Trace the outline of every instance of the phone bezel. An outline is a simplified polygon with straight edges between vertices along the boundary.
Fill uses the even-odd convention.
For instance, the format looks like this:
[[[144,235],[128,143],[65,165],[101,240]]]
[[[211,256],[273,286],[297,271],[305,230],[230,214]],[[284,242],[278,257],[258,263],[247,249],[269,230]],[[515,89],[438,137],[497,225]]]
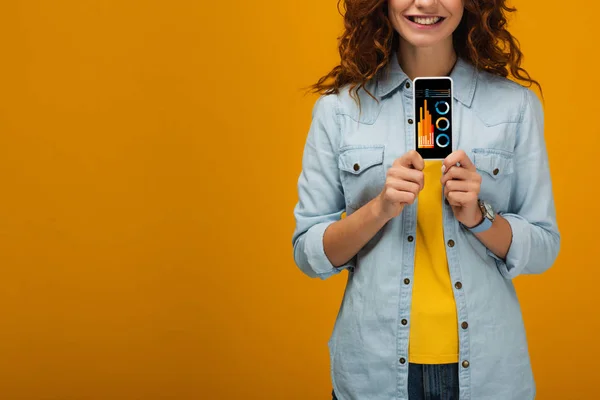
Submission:
[[[420,77],[416,77],[413,81],[413,98],[414,130],[413,134],[414,144],[414,150],[419,152],[418,148],[417,127],[418,122],[417,120],[416,97],[416,90],[417,84],[415,83],[419,80],[450,80],[450,95],[451,101],[450,108],[450,112],[452,124],[451,141],[452,144],[450,153],[454,152],[455,145],[454,138],[455,140],[454,129],[454,106],[453,95],[454,91],[453,84],[453,79],[448,76],[422,76]],[[443,160],[446,158],[423,158],[426,160],[430,160],[435,161]]]

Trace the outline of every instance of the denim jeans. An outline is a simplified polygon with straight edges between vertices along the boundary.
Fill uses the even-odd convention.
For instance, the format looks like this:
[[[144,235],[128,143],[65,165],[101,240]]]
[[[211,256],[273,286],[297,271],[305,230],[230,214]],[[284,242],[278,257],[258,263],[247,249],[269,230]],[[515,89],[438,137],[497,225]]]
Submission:
[[[459,400],[459,395],[458,368],[458,364],[440,364],[434,365],[409,363],[408,386],[409,400]],[[334,392],[332,392],[333,400],[338,400]]]

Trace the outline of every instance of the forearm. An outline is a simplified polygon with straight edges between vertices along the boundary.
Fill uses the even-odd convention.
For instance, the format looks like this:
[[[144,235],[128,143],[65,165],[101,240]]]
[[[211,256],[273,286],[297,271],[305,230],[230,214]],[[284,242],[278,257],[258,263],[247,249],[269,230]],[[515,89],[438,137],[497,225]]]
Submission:
[[[534,274],[541,273],[551,267],[557,257],[560,246],[560,236],[552,212],[550,212],[545,220],[537,220],[534,224],[518,214],[503,213],[502,217],[505,222],[509,224],[512,231],[512,241],[508,252],[504,258],[497,258],[496,261],[501,273],[508,278],[513,278],[520,274]],[[488,247],[488,254],[496,259],[496,256]]]
[[[485,231],[474,234],[488,249],[498,257],[505,260],[511,245],[512,239],[512,229],[507,220],[500,215],[497,214],[492,225],[492,227]]]
[[[323,241],[324,251],[327,257],[334,266],[342,266],[358,253],[361,248],[384,226],[387,221],[387,217],[382,217],[379,211],[379,201],[377,197],[350,215],[330,225],[326,230],[324,234]]]

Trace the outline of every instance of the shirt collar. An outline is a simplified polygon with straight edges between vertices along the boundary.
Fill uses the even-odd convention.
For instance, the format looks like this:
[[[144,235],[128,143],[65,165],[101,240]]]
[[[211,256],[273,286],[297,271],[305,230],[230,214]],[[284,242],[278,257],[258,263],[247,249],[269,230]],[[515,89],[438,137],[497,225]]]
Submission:
[[[453,97],[468,107],[470,107],[474,94],[477,81],[477,70],[467,61],[459,56],[449,76],[453,79]],[[409,78],[399,65],[396,51],[392,53],[389,62],[377,79],[377,94],[380,99],[386,96],[405,83]]]

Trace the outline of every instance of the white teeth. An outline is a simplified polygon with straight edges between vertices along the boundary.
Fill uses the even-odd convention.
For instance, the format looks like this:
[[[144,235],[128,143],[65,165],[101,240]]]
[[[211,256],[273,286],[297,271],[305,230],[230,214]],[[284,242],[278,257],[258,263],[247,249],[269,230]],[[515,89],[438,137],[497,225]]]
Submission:
[[[441,17],[424,17],[426,18],[420,17],[415,17],[413,18],[416,23],[423,25],[431,25],[436,23],[440,21]]]

